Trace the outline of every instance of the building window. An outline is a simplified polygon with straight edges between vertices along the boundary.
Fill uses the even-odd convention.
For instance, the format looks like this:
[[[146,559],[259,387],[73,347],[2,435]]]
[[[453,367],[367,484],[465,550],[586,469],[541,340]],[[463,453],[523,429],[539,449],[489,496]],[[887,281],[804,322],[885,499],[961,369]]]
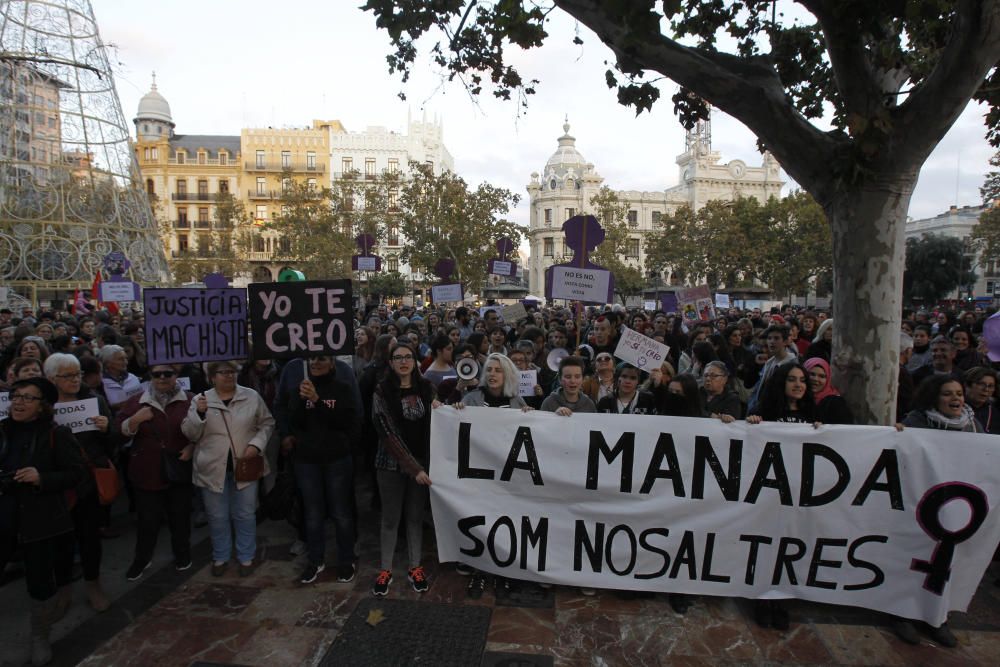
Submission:
[[[432,173],[434,170],[434,162],[430,160],[425,160],[425,164],[429,169]]]
[[[187,208],[177,208],[177,226],[180,228],[188,228],[188,213]]]
[[[396,158],[388,158],[388,172],[391,174],[395,174],[399,173],[399,160]]]
[[[266,250],[264,238],[260,236],[255,236],[252,242],[253,252],[265,252]]]
[[[207,257],[211,256],[211,236],[208,234],[198,234],[198,247],[197,249],[199,257]]]
[[[291,250],[291,246],[290,239],[282,237],[278,241],[278,246],[279,250],[283,253],[289,253]]]
[[[389,227],[387,235],[387,244],[393,246],[399,246],[399,239],[398,228],[394,226]]]
[[[281,169],[287,169],[291,167],[291,151],[281,151]]]
[[[638,210],[628,210],[628,224],[633,227],[638,225]]]
[[[387,260],[387,271],[392,272],[399,272],[399,260],[397,256],[390,256]]]
[[[197,152],[197,163],[203,165],[207,164],[207,153],[203,152]]]
[[[228,153],[224,151],[220,151],[219,156],[219,163],[222,167],[228,165],[228,157],[229,159]]]
[[[150,158],[153,162],[158,160],[158,148],[154,147],[150,149]]]
[[[187,193],[187,184],[186,179],[178,179],[176,182],[176,190],[178,197],[178,199],[182,199]]]
[[[342,158],[342,171],[344,175],[350,174],[353,170],[353,162],[352,158]]]
[[[576,215],[575,210],[575,208],[566,208],[565,211],[565,219],[567,220],[575,216]]]
[[[282,177],[282,194],[284,195],[288,194],[292,187],[292,183],[291,179],[287,177]]]
[[[149,132],[148,124],[146,124],[144,123],[142,127],[143,127],[143,133],[145,134]]]
[[[543,241],[543,256],[548,257],[554,257],[554,238],[544,238]]]
[[[551,226],[552,222],[552,208],[544,209],[544,224],[547,226]]]
[[[261,196],[266,194],[266,177],[256,177],[256,195]]]
[[[255,214],[255,220],[259,221],[263,221],[267,219],[267,205],[256,205]]]
[[[148,147],[144,149],[144,160],[149,160],[150,158],[150,150]]]
[[[280,214],[283,218],[284,217],[288,215],[290,210],[290,206],[286,204],[282,204],[280,208]]]
[[[397,188],[392,188],[388,193],[388,210],[391,212],[398,212],[399,208],[398,201],[399,194]]]
[[[256,161],[255,166],[258,168],[265,168],[265,150],[257,150],[255,154],[256,156]]]
[[[223,195],[228,195],[230,191],[229,188],[229,179],[220,179],[218,186],[219,188],[219,193]]]
[[[208,179],[199,179],[197,182],[198,194],[200,198],[207,197],[209,193],[208,186]]]
[[[310,192],[317,192],[317,179],[313,178],[309,178],[307,181],[307,190]]]
[[[626,256],[630,258],[638,258],[640,254],[640,239],[636,238],[629,238],[628,241]]]
[[[178,249],[179,253],[186,253],[189,249],[189,242],[187,234],[179,234],[177,238],[178,242]]]
[[[316,169],[316,152],[307,152],[306,161],[306,165],[307,169],[312,170]]]
[[[376,173],[376,158],[365,158],[365,177],[370,179],[375,177]]]
[[[652,211],[652,225],[655,227],[660,227],[662,220],[662,212],[658,211]]]
[[[176,157],[176,164],[185,164],[186,158],[186,154],[183,150],[179,150],[175,153]]]
[[[152,178],[146,178],[146,183],[147,195],[155,195],[155,191],[154,182]]]
[[[198,223],[199,227],[207,227],[209,224],[209,209],[206,207],[198,207]]]

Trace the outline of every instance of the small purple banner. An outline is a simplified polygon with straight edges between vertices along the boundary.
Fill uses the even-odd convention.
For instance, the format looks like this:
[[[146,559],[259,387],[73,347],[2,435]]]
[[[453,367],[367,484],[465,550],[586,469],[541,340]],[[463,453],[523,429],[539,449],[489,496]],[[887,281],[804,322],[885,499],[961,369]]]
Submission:
[[[245,290],[236,288],[212,289],[180,288],[144,289],[143,296],[145,323],[145,337],[148,365],[169,364],[244,359],[248,358],[247,319],[247,299]]]
[[[676,313],[678,310],[678,301],[676,293],[668,293],[662,295],[661,299],[662,305],[662,309],[664,313]]]

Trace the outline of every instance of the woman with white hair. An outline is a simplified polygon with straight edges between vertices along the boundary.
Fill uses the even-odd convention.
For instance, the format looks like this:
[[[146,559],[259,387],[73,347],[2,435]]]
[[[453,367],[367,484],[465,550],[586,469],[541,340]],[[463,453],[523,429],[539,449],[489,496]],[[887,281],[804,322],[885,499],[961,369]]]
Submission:
[[[526,412],[532,410],[519,394],[519,371],[508,357],[497,353],[487,355],[481,374],[478,388],[468,393],[460,402],[453,404],[455,408],[462,409],[466,407],[488,407],[518,409]],[[488,581],[488,575],[460,562],[456,571],[464,575],[472,575],[467,586],[467,595],[473,599],[479,599],[483,594]],[[510,590],[513,580],[497,577],[497,586]]]
[[[144,390],[138,377],[128,371],[128,357],[124,348],[118,345],[104,345],[99,352],[99,357],[103,367],[103,375],[102,379],[105,395],[112,409],[116,410],[130,398],[134,395],[139,394]]]
[[[75,432],[74,436],[80,447],[86,468],[108,468],[114,455],[115,443],[109,433],[111,411],[105,399],[83,386],[81,367],[78,359],[73,354],[55,353],[47,358],[44,365],[44,375],[58,390],[57,404],[89,399],[97,399],[99,416],[92,418],[96,430]],[[71,511],[79,554],[90,605],[95,611],[102,612],[109,608],[110,603],[100,584],[100,571],[102,552],[100,529],[103,523],[104,512],[99,500],[93,474],[87,474],[76,488],[77,500]],[[59,555],[65,560],[56,564],[68,574],[72,569],[72,550]],[[59,593],[70,597],[69,586]]]
[[[809,347],[805,355],[803,360],[813,358],[821,358],[829,364],[831,362],[832,350],[833,326],[833,319],[826,319],[819,325],[812,343]]]

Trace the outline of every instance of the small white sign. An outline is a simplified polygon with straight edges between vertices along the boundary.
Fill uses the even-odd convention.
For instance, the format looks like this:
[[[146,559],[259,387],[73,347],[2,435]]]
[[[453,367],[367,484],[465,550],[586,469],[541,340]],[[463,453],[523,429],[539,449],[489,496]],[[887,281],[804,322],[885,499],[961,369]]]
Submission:
[[[657,306],[656,301],[644,301],[644,310],[649,311],[653,311],[657,310]]]
[[[96,417],[100,416],[98,401],[95,397],[81,400],[59,403],[54,407],[54,419],[55,423],[68,427],[75,433],[98,430],[94,422]]]
[[[728,294],[715,293],[715,306],[718,308],[730,308],[730,298]]]
[[[111,281],[102,281],[99,286],[100,288],[100,300],[103,302],[127,302],[139,300],[139,293],[138,285],[131,281],[123,281],[119,282]]]
[[[670,347],[627,327],[622,327],[621,335],[614,354],[618,358],[634,365],[641,370],[647,370],[661,366],[668,356]]]
[[[459,282],[452,284],[433,285],[431,289],[432,298],[435,303],[462,302],[464,298],[463,287]]]
[[[501,261],[497,260],[493,262],[492,269],[492,275],[509,276],[513,273],[511,272],[512,264],[508,261]]]
[[[358,271],[377,271],[377,258],[372,256],[358,256],[357,261]]]
[[[10,402],[9,399],[9,393],[5,391],[0,394],[0,420],[6,419],[9,415]]]
[[[577,268],[562,266],[554,266],[552,273],[552,298],[601,304],[607,303],[611,272],[606,270],[600,269]]]
[[[534,396],[534,387],[538,384],[537,379],[537,372],[534,368],[529,370],[521,371],[519,373],[519,396]]]
[[[514,324],[529,315],[526,309],[522,304],[518,303],[518,304],[509,305],[504,307],[501,312],[501,316],[506,324]]]

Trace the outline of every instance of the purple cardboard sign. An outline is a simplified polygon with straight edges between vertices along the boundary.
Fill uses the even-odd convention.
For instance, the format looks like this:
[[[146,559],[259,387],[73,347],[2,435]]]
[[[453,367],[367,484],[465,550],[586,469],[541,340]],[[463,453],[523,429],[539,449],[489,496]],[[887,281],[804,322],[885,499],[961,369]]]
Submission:
[[[666,293],[661,296],[662,309],[664,313],[676,313],[678,310],[678,301],[676,293]]]
[[[245,290],[234,288],[216,289],[165,288],[144,290],[145,337],[148,365],[246,359],[248,355],[247,336],[247,302]]]
[[[614,275],[602,267],[589,261],[589,254],[603,242],[606,234],[596,218],[591,215],[576,215],[563,223],[562,230],[565,236],[565,245],[573,252],[573,262],[550,266],[545,271],[545,297],[550,300],[554,298],[553,287],[555,280],[555,271],[557,267],[607,272],[606,283],[603,275],[595,273],[591,274],[598,280],[591,280],[587,298],[582,299],[588,303],[612,303],[614,298]],[[596,284],[606,285],[606,292],[598,296],[593,288]]]

